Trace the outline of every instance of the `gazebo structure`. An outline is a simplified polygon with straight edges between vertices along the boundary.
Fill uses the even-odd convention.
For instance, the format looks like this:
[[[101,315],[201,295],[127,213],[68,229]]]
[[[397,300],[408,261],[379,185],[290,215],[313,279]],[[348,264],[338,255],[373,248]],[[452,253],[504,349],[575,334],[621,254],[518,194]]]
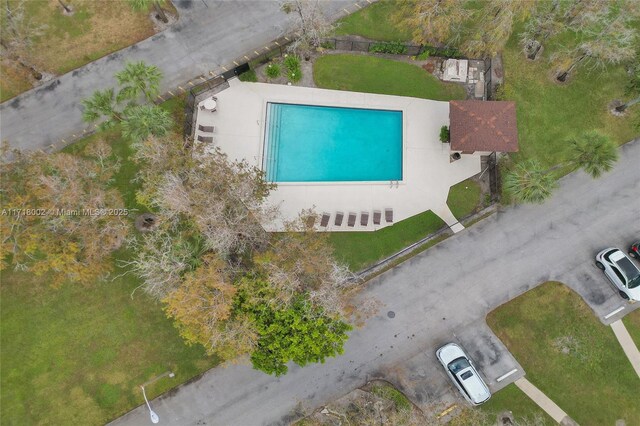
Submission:
[[[449,117],[450,121],[450,151],[465,154],[471,154],[475,153],[487,155],[493,152],[518,152],[518,140],[515,101],[490,101],[464,100],[462,101],[450,101]]]

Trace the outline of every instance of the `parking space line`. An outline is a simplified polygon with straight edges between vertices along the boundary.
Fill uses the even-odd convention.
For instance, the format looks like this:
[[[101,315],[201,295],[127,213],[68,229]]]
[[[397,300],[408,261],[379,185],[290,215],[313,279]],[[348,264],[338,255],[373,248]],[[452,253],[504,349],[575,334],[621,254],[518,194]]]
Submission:
[[[500,382],[510,376],[517,372],[518,370],[514,368],[514,369],[497,378],[496,381],[499,382]]]
[[[625,306],[622,306],[617,309],[604,316],[604,318],[605,320],[611,317],[625,309]]]

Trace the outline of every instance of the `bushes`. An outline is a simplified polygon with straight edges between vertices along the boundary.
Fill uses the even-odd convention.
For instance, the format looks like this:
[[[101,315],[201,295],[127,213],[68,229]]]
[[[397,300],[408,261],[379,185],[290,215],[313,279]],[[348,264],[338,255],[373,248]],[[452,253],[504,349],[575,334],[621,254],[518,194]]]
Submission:
[[[377,53],[402,54],[406,53],[407,49],[403,43],[399,42],[379,42],[377,43],[373,43],[370,47],[368,52]]]
[[[291,82],[298,82],[302,78],[302,74],[300,64],[300,58],[295,55],[287,55],[284,59],[283,63],[287,70],[287,76]]]
[[[267,77],[273,79],[279,77],[281,73],[281,70],[279,65],[275,63],[272,63],[266,66],[266,73]]]
[[[441,127],[440,132],[439,138],[442,143],[448,143],[450,140],[450,134],[449,127],[445,125]]]

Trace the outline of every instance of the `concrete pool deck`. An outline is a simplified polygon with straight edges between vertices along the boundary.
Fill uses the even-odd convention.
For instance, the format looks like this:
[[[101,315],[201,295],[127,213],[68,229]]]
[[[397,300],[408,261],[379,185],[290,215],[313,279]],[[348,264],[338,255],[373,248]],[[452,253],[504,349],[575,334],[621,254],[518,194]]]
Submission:
[[[480,172],[480,154],[462,155],[461,159],[450,163],[449,145],[439,142],[440,126],[449,125],[449,103],[415,98],[260,83],[245,83],[234,78],[229,81],[229,88],[217,94],[217,106],[214,112],[198,109],[195,136],[213,136],[212,146],[217,146],[232,159],[243,160],[258,167],[262,167],[266,106],[267,102],[273,102],[378,109],[399,110],[403,112],[403,180],[398,182],[326,182],[282,183],[269,195],[268,204],[279,206],[281,219],[264,227],[270,231],[282,230],[283,221],[294,220],[303,209],[313,208],[318,214],[331,213],[331,219],[327,228],[316,228],[329,231],[373,231],[391,225],[384,220],[384,209],[393,208],[394,223],[431,209],[456,231],[463,229],[446,205],[449,187]],[[372,225],[373,210],[383,211],[381,225]],[[360,212],[369,212],[369,226],[360,226]],[[345,213],[342,226],[335,226],[334,218],[337,211]],[[349,227],[346,220],[350,212],[358,214],[355,226]],[[197,130],[199,125],[216,127],[213,133],[204,133]]]

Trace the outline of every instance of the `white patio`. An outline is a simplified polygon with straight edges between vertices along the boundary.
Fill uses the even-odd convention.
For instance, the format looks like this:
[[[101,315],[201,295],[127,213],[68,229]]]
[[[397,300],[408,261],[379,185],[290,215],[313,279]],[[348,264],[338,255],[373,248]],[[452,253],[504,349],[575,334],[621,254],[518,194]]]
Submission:
[[[245,83],[232,78],[229,88],[217,94],[215,104],[208,103],[209,109],[204,109],[204,99],[197,111],[195,137],[213,137],[212,145],[217,146],[232,159],[243,159],[261,168],[262,162],[266,107],[267,102],[273,102],[396,110],[403,111],[403,180],[396,182],[368,182],[282,183],[270,194],[268,202],[279,206],[283,221],[295,219],[302,209],[314,208],[319,215],[325,212],[332,214],[328,226],[322,229],[316,221],[318,230],[337,231],[373,231],[392,224],[385,221],[384,209],[393,208],[393,223],[431,209],[456,231],[463,229],[447,207],[446,200],[451,186],[480,172],[480,154],[464,155],[457,161],[451,161],[449,145],[439,142],[440,126],[449,125],[449,103],[414,98],[258,83]],[[282,230],[282,223],[281,219],[276,223],[264,224],[269,231]],[[372,219],[374,210],[382,211],[382,219],[379,225],[374,225]],[[344,212],[344,217],[341,226],[335,226],[335,212]],[[357,214],[355,226],[348,226],[347,218],[350,212]],[[360,223],[361,212],[369,212],[368,224],[364,227]],[[199,126],[214,126],[213,132],[206,128],[207,132],[198,130]],[[211,105],[215,105],[215,111],[211,111]]]

